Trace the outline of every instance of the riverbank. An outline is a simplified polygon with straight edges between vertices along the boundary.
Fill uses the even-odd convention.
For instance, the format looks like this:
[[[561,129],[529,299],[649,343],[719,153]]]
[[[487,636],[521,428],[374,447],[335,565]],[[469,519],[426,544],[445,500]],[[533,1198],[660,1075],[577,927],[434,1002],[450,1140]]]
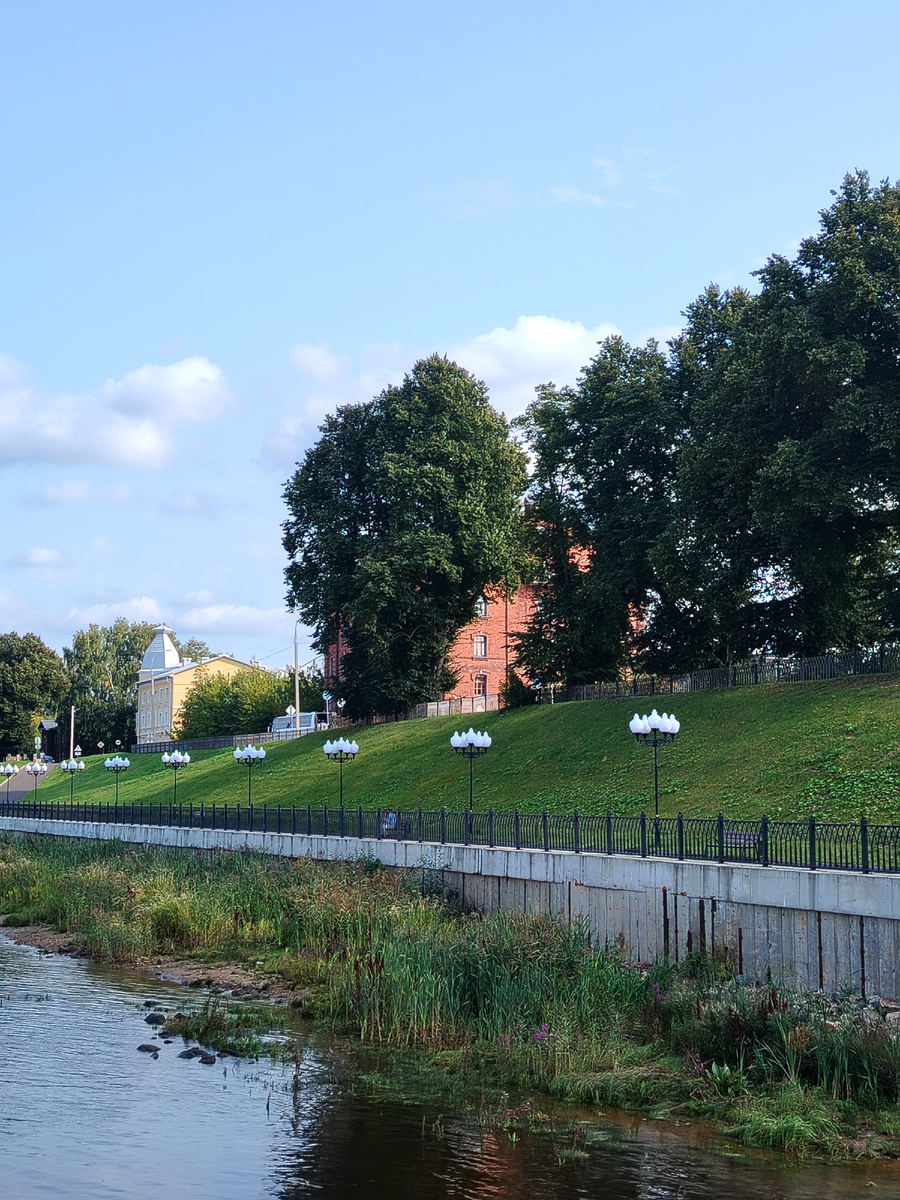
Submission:
[[[98,961],[133,964],[187,982],[212,980],[215,987],[289,1002],[331,1031],[404,1058],[423,1079],[468,1080],[478,1077],[521,1090],[543,1091],[562,1100],[635,1110],[660,1118],[711,1120],[741,1143],[838,1158],[900,1154],[900,1023],[895,1010],[856,999],[786,992],[759,982],[729,979],[725,965],[694,956],[678,967],[663,962],[641,970],[627,965],[615,948],[592,947],[582,927],[563,928],[545,917],[463,912],[439,895],[439,881],[385,870],[373,859],[352,863],[275,860],[247,854],[207,855],[134,849],[121,844],[0,838],[0,909],[10,935],[43,926]]]

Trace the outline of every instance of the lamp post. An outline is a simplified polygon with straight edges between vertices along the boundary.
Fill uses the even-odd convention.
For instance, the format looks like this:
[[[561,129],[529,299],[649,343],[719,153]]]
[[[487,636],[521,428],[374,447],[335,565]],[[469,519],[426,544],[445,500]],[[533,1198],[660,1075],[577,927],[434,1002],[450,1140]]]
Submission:
[[[657,821],[659,816],[658,755],[658,746],[673,742],[680,729],[680,723],[674,715],[660,714],[654,708],[649,716],[638,716],[637,712],[629,723],[629,728],[638,743],[654,747],[654,814]]]
[[[248,769],[248,806],[252,806],[252,769],[255,763],[260,762],[266,758],[266,751],[262,746],[258,747],[248,744],[244,749],[236,748],[233,755],[235,761],[246,765]]]
[[[119,775],[123,772],[127,770],[130,765],[130,760],[123,758],[117,754],[116,756],[106,759],[104,765],[107,770],[113,772],[115,777],[115,803],[118,807],[119,781]]]
[[[479,732],[470,727],[468,733],[455,732],[450,739],[450,744],[456,754],[467,758],[469,762],[469,793],[468,810],[473,809],[473,763],[475,758],[485,754],[492,744],[492,740],[487,732]]]
[[[70,779],[70,806],[74,801],[74,778],[77,773],[84,770],[85,765],[83,761],[77,761],[73,758],[68,761],[64,760],[60,763],[60,770],[67,773]],[[80,753],[80,749],[76,747],[76,752]]]
[[[6,780],[6,793],[5,802],[9,804],[9,785],[12,777],[19,773],[19,767],[8,763],[2,768],[0,768],[0,774],[4,775]]]
[[[34,778],[34,794],[36,795],[38,780],[46,775],[47,771],[47,767],[45,763],[29,763],[26,767],[26,772]]]
[[[161,761],[165,767],[173,770],[173,805],[177,803],[177,783],[178,771],[190,763],[190,755],[176,750],[170,754],[164,753],[161,757]]]
[[[340,773],[340,807],[343,807],[343,764],[354,759],[359,750],[358,742],[354,741],[348,741],[341,736],[333,742],[327,740],[323,747],[324,754],[332,761],[339,763]]]

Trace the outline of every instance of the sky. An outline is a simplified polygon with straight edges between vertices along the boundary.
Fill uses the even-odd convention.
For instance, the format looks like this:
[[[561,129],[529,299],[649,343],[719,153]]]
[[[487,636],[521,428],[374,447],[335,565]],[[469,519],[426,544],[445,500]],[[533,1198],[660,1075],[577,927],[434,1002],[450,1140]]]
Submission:
[[[876,180],[900,177],[899,7],[895,1],[759,0],[755,3],[462,0],[451,4],[216,0],[0,0],[0,496],[2,507],[0,626],[64,647],[77,629],[118,618],[160,621],[223,652],[281,667],[292,658],[295,617],[285,609],[282,489],[324,417],[339,404],[369,399],[431,352],[445,352],[488,384],[494,404],[511,418],[522,412],[540,383],[573,384],[605,335],[666,340],[679,330],[683,310],[708,283],[754,286],[753,273],[771,253],[793,254],[847,171],[866,168]],[[301,661],[310,658],[308,630],[299,626]]]

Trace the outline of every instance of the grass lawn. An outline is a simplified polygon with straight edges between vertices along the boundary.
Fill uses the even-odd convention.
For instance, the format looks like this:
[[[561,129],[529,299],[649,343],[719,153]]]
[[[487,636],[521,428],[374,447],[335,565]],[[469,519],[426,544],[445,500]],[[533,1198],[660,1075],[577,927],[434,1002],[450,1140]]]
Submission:
[[[683,725],[677,743],[660,750],[661,813],[703,816],[721,810],[731,817],[799,817],[813,811],[823,819],[857,819],[863,811],[871,821],[900,822],[900,678],[877,677],[717,691],[677,697],[670,703]],[[474,723],[490,731],[494,746],[475,765],[475,808],[633,812],[652,807],[652,750],[636,745],[626,726],[637,706],[642,713],[651,706],[645,699],[571,703],[486,714]],[[360,756],[344,768],[344,797],[346,806],[461,809],[467,799],[468,767],[448,746],[451,733],[473,718],[435,718],[357,730]],[[338,804],[338,768],[323,755],[324,733],[267,747],[267,759],[253,770],[253,803],[276,805]],[[235,763],[230,750],[191,752],[192,763],[179,773],[178,796],[185,803],[247,803],[246,767]],[[131,767],[120,779],[121,802],[168,802],[172,792],[172,772],[161,766],[159,755],[131,755]],[[75,781],[76,798],[88,802],[113,800],[114,782],[99,756],[86,759],[86,769]],[[38,789],[43,800],[68,800],[70,782],[57,769]],[[660,711],[671,706],[664,696],[657,701]]]

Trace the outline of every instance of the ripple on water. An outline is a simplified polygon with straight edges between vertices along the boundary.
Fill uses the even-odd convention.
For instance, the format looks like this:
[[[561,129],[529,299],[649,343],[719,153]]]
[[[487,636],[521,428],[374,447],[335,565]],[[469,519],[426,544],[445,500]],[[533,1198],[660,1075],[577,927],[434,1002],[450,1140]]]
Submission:
[[[136,973],[112,970],[60,955],[44,955],[0,938],[0,1200],[156,1200],[232,1200],[366,1197],[370,1200],[517,1199],[694,1200],[848,1200],[864,1195],[900,1197],[900,1172],[892,1166],[787,1169],[764,1157],[730,1158],[685,1144],[673,1129],[624,1118],[604,1125],[606,1139],[581,1162],[559,1164],[551,1138],[527,1135],[514,1142],[502,1133],[483,1133],[467,1113],[443,1113],[414,1104],[384,1103],[342,1092],[331,1080],[326,1056],[307,1046],[295,1095],[290,1084],[294,1068],[228,1058],[210,1066],[179,1058],[181,1040],[161,1046],[158,1059],[136,1048],[154,1037],[145,1021],[147,1000],[163,1010],[185,1005],[185,989]]]

